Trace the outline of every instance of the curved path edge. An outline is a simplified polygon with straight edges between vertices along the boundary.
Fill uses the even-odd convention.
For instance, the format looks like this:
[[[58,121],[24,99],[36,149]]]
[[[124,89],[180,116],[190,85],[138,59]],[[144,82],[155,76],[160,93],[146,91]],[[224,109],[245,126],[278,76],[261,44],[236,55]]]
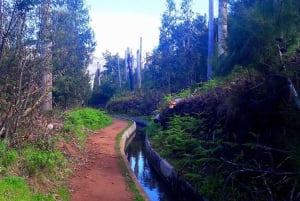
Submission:
[[[131,120],[129,121],[132,122],[132,125],[126,129],[122,134],[121,132],[121,139],[119,145],[121,155],[122,159],[123,160],[130,175],[130,176],[141,194],[145,200],[146,201],[150,201],[150,199],[141,185],[138,180],[136,176],[132,171],[129,163],[126,156],[125,151],[127,142],[131,140],[134,136],[136,131],[136,122]],[[127,121],[129,120],[124,120],[124,119],[122,120]]]

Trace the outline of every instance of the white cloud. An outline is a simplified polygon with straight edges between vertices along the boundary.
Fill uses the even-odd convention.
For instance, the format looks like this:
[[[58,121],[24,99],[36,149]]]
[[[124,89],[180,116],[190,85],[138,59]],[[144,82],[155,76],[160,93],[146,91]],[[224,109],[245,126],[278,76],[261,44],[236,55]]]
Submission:
[[[158,43],[160,21],[160,17],[153,17],[140,14],[120,13],[116,14],[104,13],[91,13],[92,18],[91,25],[95,33],[97,44],[97,49],[95,53],[98,57],[103,52],[107,50],[114,54],[118,52],[122,56],[124,52],[127,47],[132,48],[134,53],[139,47],[140,36],[143,40],[143,49],[146,50],[151,51]]]

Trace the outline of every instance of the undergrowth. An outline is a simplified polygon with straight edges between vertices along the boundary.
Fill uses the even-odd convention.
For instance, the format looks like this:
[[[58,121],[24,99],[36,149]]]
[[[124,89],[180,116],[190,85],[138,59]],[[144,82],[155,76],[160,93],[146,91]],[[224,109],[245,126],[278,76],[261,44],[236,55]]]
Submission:
[[[89,108],[81,108],[65,113],[65,120],[63,130],[53,130],[53,133],[49,133],[45,138],[25,138],[24,141],[16,146],[9,146],[8,140],[0,140],[0,201],[68,201],[70,198],[67,182],[72,172],[69,168],[69,164],[73,162],[71,157],[63,154],[62,150],[55,146],[57,141],[68,141],[72,135],[73,141],[84,143],[87,136],[93,130],[102,128],[112,123],[112,119],[105,112]],[[30,135],[24,132],[24,136],[30,136]],[[45,136],[41,132],[40,136]],[[75,139],[73,133],[75,133]]]
[[[161,111],[159,123],[148,126],[147,133],[154,148],[175,167],[179,175],[188,181],[198,192],[209,200],[219,201],[224,200],[246,201],[251,200],[261,201],[266,200],[297,200],[300,191],[299,180],[299,141],[298,132],[300,128],[300,114],[291,101],[279,89],[272,86],[277,86],[276,80],[265,83],[258,78],[251,80],[238,77],[220,85],[213,82],[209,84],[209,92],[204,88],[197,90],[205,92],[195,96],[183,99],[173,109],[167,108]],[[276,95],[276,91],[283,94]],[[264,90],[269,87],[273,90]]]
[[[103,111],[98,110],[90,108],[81,108],[66,113],[64,119],[65,119],[64,124],[64,130],[67,132],[74,132],[79,140],[80,142],[81,148],[83,148],[85,144],[87,136],[89,135],[90,131],[94,131],[95,130],[100,129],[111,124],[112,120],[110,116],[108,115]]]

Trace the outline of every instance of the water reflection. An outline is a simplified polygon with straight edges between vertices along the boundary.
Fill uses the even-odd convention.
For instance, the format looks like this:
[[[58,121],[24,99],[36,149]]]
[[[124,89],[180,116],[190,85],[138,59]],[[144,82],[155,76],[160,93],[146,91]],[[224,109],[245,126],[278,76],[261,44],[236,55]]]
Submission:
[[[176,200],[172,196],[165,183],[161,180],[159,176],[150,165],[146,157],[145,156],[144,135],[138,130],[136,135],[132,141],[129,145],[126,150],[126,155],[129,162],[132,170],[135,174],[137,176],[138,180],[151,200],[154,201],[172,201]]]

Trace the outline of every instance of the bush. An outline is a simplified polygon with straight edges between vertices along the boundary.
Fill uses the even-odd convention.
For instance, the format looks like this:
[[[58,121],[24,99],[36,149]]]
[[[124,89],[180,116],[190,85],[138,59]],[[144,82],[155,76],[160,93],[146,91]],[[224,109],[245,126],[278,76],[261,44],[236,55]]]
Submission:
[[[29,174],[29,175],[33,175],[40,171],[46,171],[50,173],[54,172],[56,166],[61,167],[62,167],[65,161],[64,157],[61,152],[57,151],[52,152],[48,151],[41,151],[34,148],[27,148],[23,151],[23,155],[25,160],[25,167]]]
[[[14,163],[15,162],[18,155],[16,150],[10,150],[8,149],[8,145],[7,140],[3,140],[1,141],[0,142],[0,167],[2,166],[7,167]]]

